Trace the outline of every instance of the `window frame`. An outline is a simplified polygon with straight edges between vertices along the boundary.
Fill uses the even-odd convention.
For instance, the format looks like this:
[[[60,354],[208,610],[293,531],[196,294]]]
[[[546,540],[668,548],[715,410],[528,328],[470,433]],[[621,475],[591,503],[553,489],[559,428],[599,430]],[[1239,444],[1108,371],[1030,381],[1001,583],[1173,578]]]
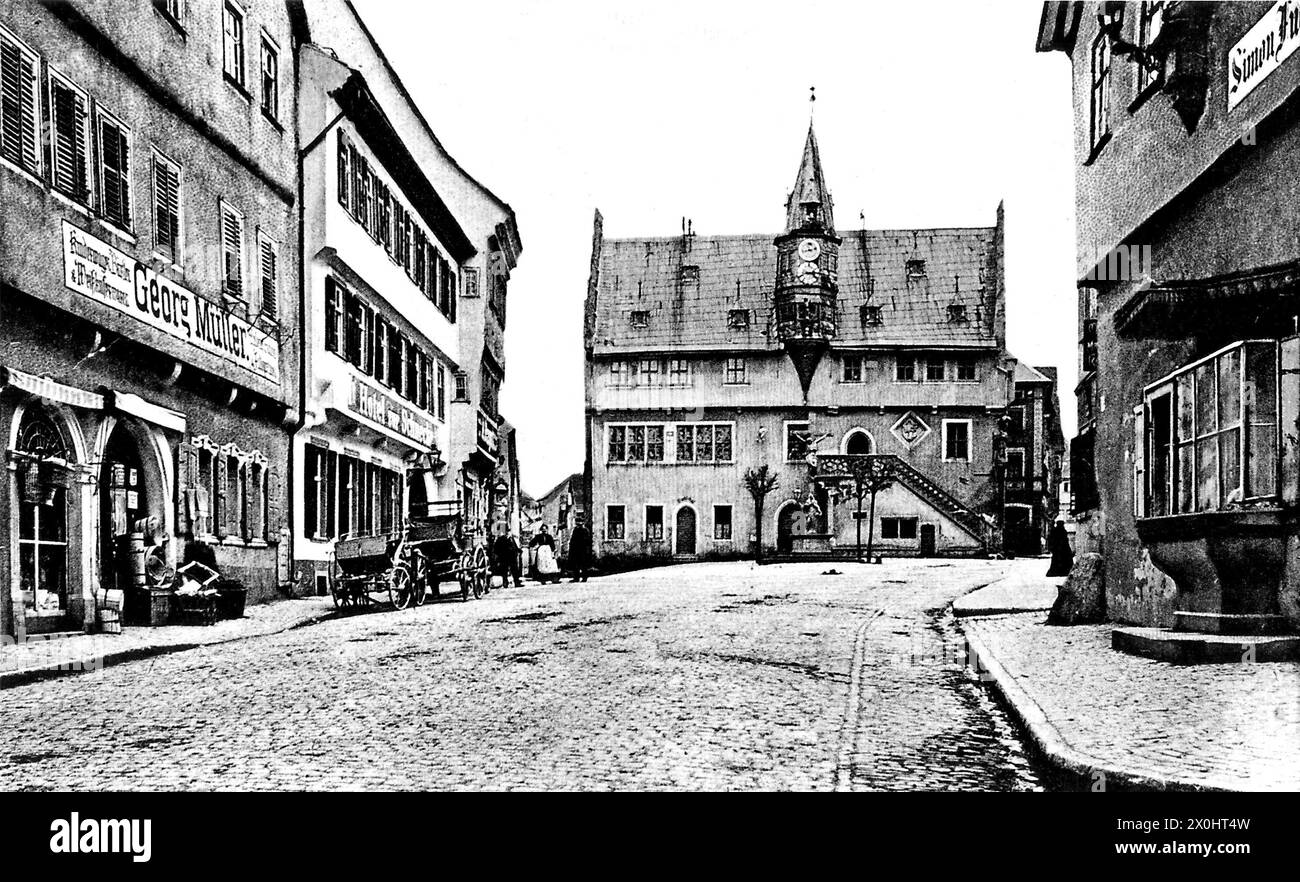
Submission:
[[[258,316],[262,322],[278,327],[279,323],[280,291],[279,286],[280,275],[279,270],[280,260],[279,243],[259,227],[256,233],[258,272]],[[271,293],[270,303],[272,308],[268,313],[267,294],[266,258],[269,245],[272,266]]]
[[[237,88],[239,92],[247,98],[251,98],[247,88],[247,12],[236,0],[224,0],[222,11],[223,72],[224,79]],[[233,44],[227,42],[232,39],[232,34],[227,28],[228,19],[238,25],[238,42]],[[231,67],[232,63],[238,68],[232,74]]]
[[[223,301],[237,300],[247,305],[246,263],[244,252],[244,241],[246,233],[246,218],[245,214],[223,198],[219,198],[219,238],[221,259],[220,290]],[[230,293],[229,287],[231,281],[226,260],[228,251],[227,230],[227,213],[238,219],[239,231],[239,240],[237,253],[239,272],[239,293]],[[338,287],[343,287],[340,283]]]
[[[973,419],[944,419],[941,421],[942,457],[943,462],[964,462],[969,463],[973,461]],[[965,451],[965,456],[958,457],[951,455],[951,444],[948,430],[950,426],[962,425],[966,426]]]
[[[281,76],[280,45],[263,29],[260,34],[259,66],[261,73],[259,104],[263,115],[278,126],[279,122]],[[272,107],[267,107],[267,59],[269,55],[273,62],[273,85],[271,93]]]
[[[847,354],[842,357],[841,383],[850,384],[860,384],[864,382],[863,378],[864,356],[857,354]]]
[[[626,542],[626,506],[622,504],[607,504],[605,508],[605,541]],[[616,536],[613,529],[615,521],[612,516],[616,509],[618,513],[617,524],[618,528]]]
[[[151,176],[150,187],[152,198],[153,249],[156,255],[168,261],[174,266],[179,266],[183,252],[183,225],[181,221],[183,214],[183,168],[160,151],[157,147],[153,146],[151,150]],[[169,169],[175,176],[174,240],[170,244],[159,241],[160,226],[158,217],[162,208],[158,187],[160,166]],[[171,254],[166,253],[162,248],[170,248]]]
[[[94,144],[96,192],[98,204],[96,213],[100,220],[111,227],[134,238],[135,213],[133,195],[134,147],[132,130],[113,113],[95,101],[94,108]],[[123,191],[118,210],[124,209],[125,217],[113,217],[108,212],[107,183],[108,174],[106,170],[104,128],[106,124],[115,128],[126,146],[125,158],[118,157],[120,167],[115,173],[119,175]]]
[[[734,507],[731,503],[721,504],[713,504],[713,537],[714,541],[734,542]],[[724,510],[727,512],[725,522],[719,520],[719,512]],[[726,529],[726,535],[720,535],[721,529],[724,525]]]
[[[24,62],[29,66],[31,73],[30,91],[24,96],[30,101],[30,132],[23,132],[23,113],[20,105],[18,124],[19,136],[19,161],[11,160],[0,148],[0,163],[38,183],[44,184],[45,155],[43,125],[43,103],[47,94],[43,88],[43,58],[15,34],[0,24],[0,40],[12,43],[19,55],[20,63]],[[30,136],[30,153],[24,158],[22,140]],[[4,125],[0,122],[0,138],[3,137]],[[31,161],[31,168],[23,164],[24,159]],[[88,100],[83,92],[82,97],[88,107]],[[51,115],[54,101],[49,100]],[[54,69],[50,68],[50,75],[56,75]],[[68,85],[76,91],[76,87],[67,81]]]
[[[661,504],[648,504],[644,505],[643,512],[644,520],[643,541],[661,543],[665,542],[665,506]],[[658,509],[658,531],[656,535],[651,535],[652,520],[651,522],[651,509]]]
[[[1109,41],[1105,33],[1099,33],[1095,39],[1090,50],[1089,109],[1089,136],[1090,160],[1095,157],[1109,139],[1111,134],[1110,107],[1110,80],[1113,63]]]
[[[796,426],[803,426],[807,432],[811,433],[812,429],[811,421],[807,420],[788,420],[783,422],[783,461],[786,463],[804,463],[807,456],[811,451],[806,451],[803,458],[791,458],[791,429]]]
[[[894,383],[914,383],[918,382],[917,362],[918,358],[915,356],[896,355],[895,358],[895,370]],[[906,365],[906,371],[903,369]]]
[[[735,386],[748,385],[747,368],[747,359],[743,356],[727,357],[724,363],[724,385]]]

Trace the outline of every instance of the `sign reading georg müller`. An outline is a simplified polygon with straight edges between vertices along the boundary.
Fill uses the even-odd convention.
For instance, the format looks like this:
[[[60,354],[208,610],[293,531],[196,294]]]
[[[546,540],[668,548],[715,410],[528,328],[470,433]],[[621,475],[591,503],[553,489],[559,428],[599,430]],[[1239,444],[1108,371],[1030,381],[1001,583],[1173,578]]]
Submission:
[[[279,346],[276,341],[247,322],[160,275],[148,266],[64,220],[63,231],[65,282],[68,288],[210,353],[218,356],[275,383],[279,383]]]
[[[349,408],[356,414],[414,441],[427,449],[435,446],[436,437],[433,423],[414,410],[353,376],[351,380],[351,393],[349,399]]]

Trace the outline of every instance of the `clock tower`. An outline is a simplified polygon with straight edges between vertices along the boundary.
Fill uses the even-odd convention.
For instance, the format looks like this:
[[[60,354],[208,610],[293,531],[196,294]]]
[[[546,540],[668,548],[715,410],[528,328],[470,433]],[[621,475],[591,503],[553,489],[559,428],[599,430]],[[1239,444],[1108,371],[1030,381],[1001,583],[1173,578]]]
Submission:
[[[806,398],[814,371],[830,340],[836,337],[838,249],[841,242],[834,229],[832,201],[825,184],[814,128],[810,123],[802,159],[795,185],[787,201],[787,220],[785,232],[775,240],[777,251],[777,267],[774,299],[777,335],[795,365]]]

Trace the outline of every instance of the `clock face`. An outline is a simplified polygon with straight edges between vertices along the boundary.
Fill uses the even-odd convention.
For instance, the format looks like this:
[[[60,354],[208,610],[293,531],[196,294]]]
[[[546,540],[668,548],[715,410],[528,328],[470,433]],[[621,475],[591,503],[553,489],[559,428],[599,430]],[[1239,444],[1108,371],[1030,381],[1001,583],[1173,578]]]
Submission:
[[[798,246],[798,255],[802,260],[811,262],[816,260],[821,255],[821,245],[816,239],[805,239],[800,242]]]

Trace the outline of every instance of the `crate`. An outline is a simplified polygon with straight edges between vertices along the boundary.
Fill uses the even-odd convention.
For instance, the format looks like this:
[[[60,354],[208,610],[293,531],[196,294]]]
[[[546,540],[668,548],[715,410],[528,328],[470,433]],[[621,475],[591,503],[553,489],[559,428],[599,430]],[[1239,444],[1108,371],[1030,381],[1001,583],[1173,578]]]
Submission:
[[[149,621],[150,626],[161,626],[169,623],[172,610],[172,594],[171,590],[151,589],[149,593],[150,606]]]

